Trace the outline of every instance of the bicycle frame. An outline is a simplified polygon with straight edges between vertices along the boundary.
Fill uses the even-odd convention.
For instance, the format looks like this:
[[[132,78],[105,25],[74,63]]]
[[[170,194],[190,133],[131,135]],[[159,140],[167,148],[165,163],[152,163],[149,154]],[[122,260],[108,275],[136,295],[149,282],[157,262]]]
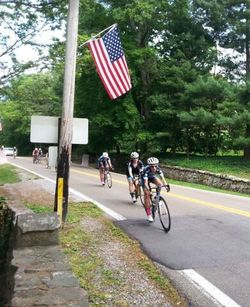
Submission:
[[[158,212],[159,218],[162,226],[165,232],[169,231],[171,227],[171,219],[169,209],[167,205],[167,203],[163,196],[161,196],[161,191],[162,187],[155,187],[151,187],[149,184],[150,190],[150,194],[151,210],[153,218],[155,219],[155,215],[158,210]],[[167,191],[167,193],[170,189],[169,185],[164,185],[163,187],[165,187]]]
[[[135,188],[135,192],[136,198],[140,198],[141,203],[144,207],[144,196],[141,183],[141,179],[140,175],[135,175],[133,183]]]
[[[112,178],[108,168],[103,168],[104,178],[104,183],[107,184],[110,189],[112,186]]]

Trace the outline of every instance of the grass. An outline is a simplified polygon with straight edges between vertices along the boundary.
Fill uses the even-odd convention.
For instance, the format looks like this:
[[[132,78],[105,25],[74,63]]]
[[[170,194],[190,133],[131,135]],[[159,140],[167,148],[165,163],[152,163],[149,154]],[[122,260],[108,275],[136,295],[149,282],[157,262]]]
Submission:
[[[250,160],[247,160],[240,156],[230,156],[208,157],[206,158],[202,156],[190,156],[190,159],[187,159],[185,155],[178,154],[174,157],[166,156],[161,158],[161,164],[164,164],[172,166],[176,166],[195,169],[204,170],[209,171],[215,173],[226,174],[241,178],[248,179],[250,180]]]
[[[150,280],[156,284],[158,288],[167,294],[173,306],[185,306],[185,302],[181,299],[176,291],[169,282],[160,272],[150,260],[142,253],[138,242],[132,240],[118,227],[111,221],[104,217],[100,209],[91,203],[75,203],[69,205],[69,211],[67,220],[60,234],[61,245],[68,257],[74,273],[77,277],[81,285],[88,293],[91,306],[107,305],[115,303],[109,291],[105,291],[109,286],[112,288],[119,288],[122,292],[125,285],[119,271],[111,270],[105,266],[103,259],[98,252],[98,248],[105,242],[122,242],[126,247],[134,262],[142,269]],[[101,226],[101,230],[98,234],[90,230],[85,230],[80,226],[82,218],[85,221],[89,219],[95,221],[96,225]],[[127,306],[127,302],[120,302],[120,306]]]
[[[15,167],[12,166],[8,164],[2,164],[4,165],[0,165],[0,185],[3,185],[7,183],[15,183],[20,181],[20,178],[15,168]]]
[[[250,195],[249,194],[245,194],[238,192],[228,190],[224,190],[222,189],[209,186],[201,184],[192,183],[188,182],[180,181],[172,179],[168,179],[166,176],[168,183],[177,185],[182,186],[184,186],[197,189],[208,191],[212,191],[222,193],[236,195],[246,197],[250,197]]]
[[[30,209],[36,213],[51,213],[52,211],[50,207],[42,206],[35,204],[26,203],[25,206]]]

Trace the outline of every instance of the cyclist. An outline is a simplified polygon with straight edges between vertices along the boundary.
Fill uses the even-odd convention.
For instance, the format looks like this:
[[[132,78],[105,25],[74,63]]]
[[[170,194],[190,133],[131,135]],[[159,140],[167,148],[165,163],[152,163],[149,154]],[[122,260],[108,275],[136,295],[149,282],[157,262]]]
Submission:
[[[111,160],[107,152],[103,152],[103,154],[98,158],[97,163],[97,167],[99,170],[101,184],[104,186],[105,185],[104,180],[104,170],[106,169],[110,169],[114,168],[112,166]]]
[[[33,163],[34,163],[38,160],[39,154],[38,148],[36,148],[38,147],[34,148],[33,153],[32,151]]]
[[[164,176],[163,172],[159,166],[159,162],[158,158],[154,157],[151,157],[147,159],[147,165],[144,169],[142,175],[142,185],[144,192],[144,204],[148,222],[152,222],[154,221],[151,213],[150,204],[150,189],[149,184],[150,182],[155,184],[159,189],[162,185],[166,185],[167,184],[165,179]]]
[[[42,148],[40,148],[38,149],[39,157],[40,159],[43,155],[43,153]]]
[[[135,193],[135,188],[136,190],[135,183],[135,177],[136,175],[139,176],[143,169],[143,164],[141,160],[139,160],[139,155],[137,152],[133,152],[130,154],[130,158],[131,158],[127,165],[126,170],[126,174],[129,186],[129,190],[133,203],[134,203],[137,201]]]

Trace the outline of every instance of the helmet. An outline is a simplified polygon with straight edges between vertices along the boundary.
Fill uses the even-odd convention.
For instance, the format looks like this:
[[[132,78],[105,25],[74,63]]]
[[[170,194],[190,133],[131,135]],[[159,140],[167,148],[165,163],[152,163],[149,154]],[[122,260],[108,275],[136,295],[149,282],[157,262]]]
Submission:
[[[154,157],[151,157],[147,159],[147,164],[150,165],[154,165],[159,164],[159,162],[158,158]]]
[[[131,159],[135,159],[139,158],[139,154],[136,152],[132,152],[130,156]]]
[[[103,154],[102,154],[104,158],[108,158],[108,156],[109,156],[107,152],[103,152]]]

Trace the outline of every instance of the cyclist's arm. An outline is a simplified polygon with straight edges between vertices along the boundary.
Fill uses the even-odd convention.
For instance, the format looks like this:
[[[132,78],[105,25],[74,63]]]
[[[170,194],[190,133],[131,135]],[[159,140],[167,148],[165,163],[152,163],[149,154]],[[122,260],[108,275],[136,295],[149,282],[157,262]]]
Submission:
[[[112,167],[113,169],[112,164],[110,157],[107,161],[109,168],[112,169]]]
[[[143,175],[144,184],[144,188],[148,190],[150,190],[148,178],[148,175],[146,174]]]
[[[135,176],[133,176],[131,164],[129,162],[128,167],[128,169],[129,177],[133,178]]]
[[[159,168],[159,173],[160,179],[163,185],[167,185],[166,179],[165,179],[163,171],[160,169]]]

